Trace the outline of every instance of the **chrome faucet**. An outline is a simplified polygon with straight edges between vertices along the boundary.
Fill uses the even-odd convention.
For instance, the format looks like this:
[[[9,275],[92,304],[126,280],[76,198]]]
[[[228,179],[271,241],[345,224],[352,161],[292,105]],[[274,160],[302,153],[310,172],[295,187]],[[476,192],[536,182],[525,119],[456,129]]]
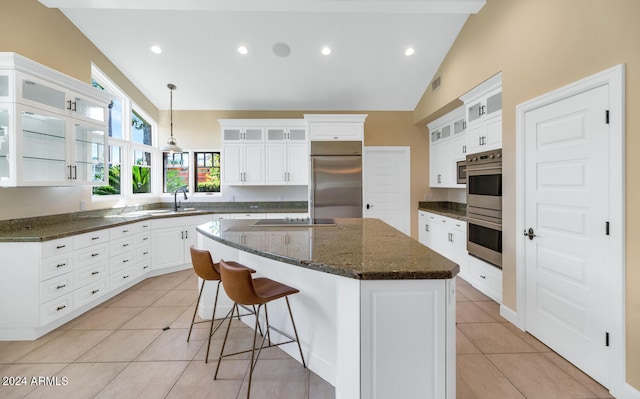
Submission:
[[[186,200],[188,199],[186,191],[184,188],[179,188],[175,190],[174,195],[174,211],[178,212],[178,208],[182,207],[181,206],[181,202],[177,201],[177,193],[180,191],[182,191],[184,195],[184,199]]]

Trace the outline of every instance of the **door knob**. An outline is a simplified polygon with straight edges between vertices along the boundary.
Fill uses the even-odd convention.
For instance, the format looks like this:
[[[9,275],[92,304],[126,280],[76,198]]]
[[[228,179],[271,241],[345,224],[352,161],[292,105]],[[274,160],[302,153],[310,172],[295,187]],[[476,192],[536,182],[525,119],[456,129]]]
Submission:
[[[366,209],[369,209],[373,207],[373,205],[367,204],[366,205]]]
[[[536,237],[536,234],[534,234],[534,230],[531,228],[527,229],[529,230],[524,230],[524,236],[528,236],[530,240],[533,240],[534,237]]]

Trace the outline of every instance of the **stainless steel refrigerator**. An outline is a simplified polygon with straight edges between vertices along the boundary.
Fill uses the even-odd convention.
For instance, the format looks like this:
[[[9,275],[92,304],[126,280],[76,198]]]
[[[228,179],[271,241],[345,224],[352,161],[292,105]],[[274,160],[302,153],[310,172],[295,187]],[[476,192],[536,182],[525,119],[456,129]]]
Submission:
[[[310,148],[311,175],[309,208],[311,219],[321,219],[341,217],[349,217],[358,218],[362,217],[362,141],[312,141]]]

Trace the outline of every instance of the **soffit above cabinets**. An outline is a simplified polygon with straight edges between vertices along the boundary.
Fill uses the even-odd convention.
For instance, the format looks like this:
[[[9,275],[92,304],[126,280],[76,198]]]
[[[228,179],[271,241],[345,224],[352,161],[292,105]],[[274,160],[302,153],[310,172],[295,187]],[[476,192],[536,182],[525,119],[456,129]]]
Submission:
[[[293,1],[289,0],[234,1],[228,0],[156,0],[152,2],[139,0],[39,0],[46,6],[59,9],[160,109],[169,109],[166,82],[177,84],[173,108],[180,110],[413,110],[424,92],[469,15],[477,12],[485,5],[485,0],[412,0],[408,1],[326,0]],[[161,46],[162,54],[155,54],[149,50],[152,45]],[[331,48],[331,55],[323,56],[320,50],[326,46]],[[407,57],[404,53],[407,47],[415,48],[415,54]],[[238,46],[245,46],[248,52],[245,56],[238,52]]]

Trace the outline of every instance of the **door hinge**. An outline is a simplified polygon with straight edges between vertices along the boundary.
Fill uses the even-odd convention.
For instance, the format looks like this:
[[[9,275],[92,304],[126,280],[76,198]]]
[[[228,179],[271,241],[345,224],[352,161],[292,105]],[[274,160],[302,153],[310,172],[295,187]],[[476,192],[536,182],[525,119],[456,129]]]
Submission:
[[[609,347],[610,346],[609,341],[609,334],[607,331],[605,334],[605,346]]]
[[[606,110],[606,124],[609,124],[610,122],[610,111],[608,110]]]
[[[607,221],[606,224],[606,235],[610,235],[610,222]]]

